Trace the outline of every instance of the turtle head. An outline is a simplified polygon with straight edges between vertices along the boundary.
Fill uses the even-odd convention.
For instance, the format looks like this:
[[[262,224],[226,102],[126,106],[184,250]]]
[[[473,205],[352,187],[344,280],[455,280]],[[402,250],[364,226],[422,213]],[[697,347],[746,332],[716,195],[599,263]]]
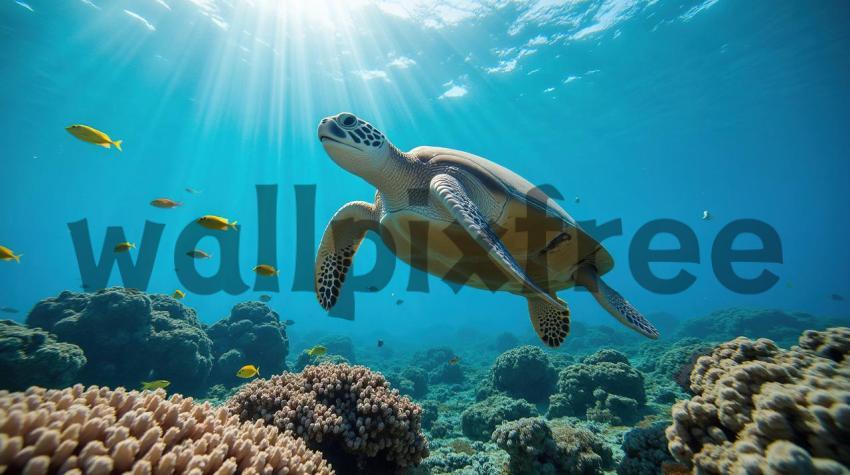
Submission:
[[[384,135],[369,123],[350,113],[344,112],[334,116],[330,116],[321,120],[318,127],[318,136],[328,154],[336,163],[347,170],[368,180],[379,173],[391,156],[390,150],[391,146]]]

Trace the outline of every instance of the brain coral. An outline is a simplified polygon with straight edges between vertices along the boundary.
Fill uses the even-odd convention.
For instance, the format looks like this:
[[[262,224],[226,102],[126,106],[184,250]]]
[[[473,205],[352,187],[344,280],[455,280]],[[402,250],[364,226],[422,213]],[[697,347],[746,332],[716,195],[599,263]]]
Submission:
[[[631,367],[626,357],[620,353],[612,350],[603,350],[586,358],[586,362],[568,366],[559,373],[558,392],[551,396],[548,416],[552,418],[567,416],[586,417],[592,420],[617,424],[629,423],[637,419],[640,409],[645,405],[646,397],[643,374]]]
[[[493,387],[515,397],[520,397],[532,402],[545,402],[554,390],[557,377],[557,372],[552,366],[547,356],[540,348],[528,345],[503,352],[496,360],[492,370]]]
[[[525,418],[514,421],[506,422],[495,429],[491,440],[510,455],[509,474],[550,475],[581,475],[600,474],[613,468],[612,452],[605,442],[587,430],[560,423],[551,426],[542,418]]]
[[[76,344],[82,348],[88,361],[79,374],[82,382],[112,386],[137,387],[143,379],[166,379],[172,382],[170,389],[184,393],[202,393],[206,388],[206,381],[212,366],[211,342],[205,333],[194,311],[167,295],[149,294],[136,290],[114,287],[89,294],[74,293],[66,291],[54,298],[49,298],[38,303],[26,318],[31,327],[40,327],[56,335],[59,340]]]
[[[293,435],[303,439],[312,447],[320,449],[339,471],[356,467],[370,474],[416,464],[428,455],[428,444],[421,430],[421,409],[407,398],[399,396],[398,391],[391,389],[382,375],[360,366],[322,364],[305,368],[301,373],[277,375],[267,380],[255,380],[243,387],[227,404],[228,410],[243,420],[264,420]]]
[[[234,375],[244,365],[250,364],[259,368],[262,375],[279,373],[286,368],[285,361],[288,352],[289,344],[286,333],[286,327],[280,322],[278,314],[262,302],[250,301],[237,304],[232,309],[229,316],[217,322],[208,328],[206,332],[213,343],[212,349],[215,362],[210,378],[211,382],[232,386],[245,382]]]
[[[78,370],[87,362],[82,350],[74,344],[57,342],[54,335],[37,328],[32,329],[8,320],[0,320],[0,389],[19,390],[34,385],[45,387],[64,387],[76,382]]]
[[[147,474],[252,474],[279,473],[302,474],[331,474],[331,470],[321,455],[308,449],[303,442],[280,433],[277,428],[266,426],[262,423],[239,422],[238,417],[229,415],[224,408],[214,409],[207,404],[199,405],[176,394],[165,400],[163,391],[130,392],[78,385],[64,390],[47,390],[35,386],[22,393],[0,392],[0,472],[32,474],[65,473],[108,474],[112,473]]]
[[[850,378],[850,328],[832,328],[822,332],[806,331],[799,339],[799,345],[783,351],[768,339],[751,340],[741,337],[718,346],[711,354],[699,358],[690,376],[691,388],[696,395],[693,399],[679,402],[673,408],[673,423],[666,431],[669,450],[678,461],[692,464],[698,472],[709,474],[734,473],[762,474],[779,473],[848,473],[850,467]]]

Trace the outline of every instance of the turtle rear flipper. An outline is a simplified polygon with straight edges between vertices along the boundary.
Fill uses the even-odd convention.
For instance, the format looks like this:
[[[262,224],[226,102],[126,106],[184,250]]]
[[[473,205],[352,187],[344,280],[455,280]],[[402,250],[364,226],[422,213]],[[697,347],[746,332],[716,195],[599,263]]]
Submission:
[[[567,303],[557,298],[560,305],[556,306],[552,305],[549,301],[535,296],[528,297],[529,314],[535,331],[542,341],[549,347],[557,348],[563,343],[570,331],[570,311]]]
[[[615,290],[607,285],[597,274],[596,270],[591,265],[584,265],[575,272],[575,281],[589,290],[599,304],[624,325],[651,339],[656,339],[660,336],[658,330],[630,303]]]

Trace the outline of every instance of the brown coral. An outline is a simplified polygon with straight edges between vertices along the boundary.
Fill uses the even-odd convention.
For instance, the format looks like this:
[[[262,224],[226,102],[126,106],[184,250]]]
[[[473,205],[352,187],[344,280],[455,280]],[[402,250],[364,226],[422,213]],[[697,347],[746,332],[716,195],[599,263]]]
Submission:
[[[321,455],[308,449],[303,442],[280,433],[278,429],[261,423],[240,423],[237,417],[229,415],[224,408],[214,409],[208,404],[195,404],[191,398],[174,395],[166,399],[163,391],[142,392],[77,385],[63,390],[49,390],[33,386],[25,392],[0,392],[0,473],[46,474],[50,473],[93,474],[128,473],[135,474],[258,474],[262,473],[323,474],[333,473]]]
[[[666,431],[669,450],[679,462],[692,463],[700,473],[716,474],[725,473],[847,473],[850,461],[850,403],[850,328],[832,328],[823,332],[807,331],[800,337],[800,345],[784,351],[767,339],[752,340],[742,337],[720,345],[709,355],[698,360],[690,377],[691,388],[696,395],[692,400],[677,402],[672,411],[674,422]]]
[[[275,376],[268,380],[256,380],[243,387],[227,404],[227,408],[243,420],[263,420],[306,441],[310,446],[321,450],[338,470],[351,465],[351,456],[360,469],[373,473],[399,466],[417,464],[428,455],[428,445],[420,428],[421,409],[390,386],[382,375],[360,366],[322,364],[307,367],[300,373],[287,373]]]

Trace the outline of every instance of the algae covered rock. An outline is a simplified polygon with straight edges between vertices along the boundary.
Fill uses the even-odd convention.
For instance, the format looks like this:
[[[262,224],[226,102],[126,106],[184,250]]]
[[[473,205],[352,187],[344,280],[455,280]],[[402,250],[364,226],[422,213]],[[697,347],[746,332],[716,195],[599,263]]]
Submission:
[[[493,388],[504,392],[513,397],[526,399],[531,402],[538,402],[545,401],[554,390],[557,379],[557,373],[551,364],[546,354],[538,347],[526,345],[505,352],[498,357],[492,369]]]
[[[643,375],[629,364],[625,356],[611,350],[603,350],[586,358],[587,362],[571,365],[563,369],[559,374],[556,393],[551,396],[548,417],[553,418],[571,416],[615,424],[626,424],[636,421],[646,401],[646,396]]]
[[[541,418],[525,418],[514,421],[506,422],[498,426],[492,433],[492,441],[509,454],[510,458],[508,472],[513,475],[583,475],[600,474],[613,468],[613,456],[611,450],[604,441],[586,429],[577,428],[561,422],[551,424]]]
[[[535,406],[522,399],[515,399],[502,395],[495,395],[471,405],[461,414],[461,426],[463,434],[471,439],[484,441],[489,440],[494,429],[501,423],[526,417],[537,416],[538,412]]]
[[[34,306],[26,320],[28,325],[42,328],[56,335],[59,340],[72,343],[82,348],[87,360],[79,375],[81,381],[87,384],[132,387],[137,387],[142,380],[163,379],[171,381],[170,390],[185,393],[203,393],[213,362],[212,345],[197,317],[195,311],[167,295],[149,294],[133,289],[113,287],[86,294],[64,291],[57,297],[45,299]]]
[[[289,346],[285,325],[280,322],[279,315],[262,302],[249,301],[235,305],[228,316],[207,328],[206,332],[213,343],[212,349],[215,361],[210,378],[210,384],[223,384],[227,386],[234,386],[245,382],[235,376],[238,369],[245,365],[251,364],[259,368],[261,376],[276,374],[286,369],[285,360]]]
[[[690,375],[690,386],[695,395],[692,399],[675,403],[672,411],[673,423],[666,430],[669,451],[679,461],[693,466],[698,473],[711,474],[742,473],[850,473],[850,453],[847,443],[850,438],[850,328],[841,327],[820,331],[806,331],[799,339],[799,345],[785,351],[768,339],[751,340],[741,337],[720,345],[709,355],[700,357]]]
[[[63,388],[76,383],[79,370],[85,365],[86,361],[83,351],[79,346],[69,343],[58,342],[55,336],[39,328],[30,328],[9,320],[0,320],[0,389],[13,391],[25,389],[30,386],[39,386],[49,388]]]

